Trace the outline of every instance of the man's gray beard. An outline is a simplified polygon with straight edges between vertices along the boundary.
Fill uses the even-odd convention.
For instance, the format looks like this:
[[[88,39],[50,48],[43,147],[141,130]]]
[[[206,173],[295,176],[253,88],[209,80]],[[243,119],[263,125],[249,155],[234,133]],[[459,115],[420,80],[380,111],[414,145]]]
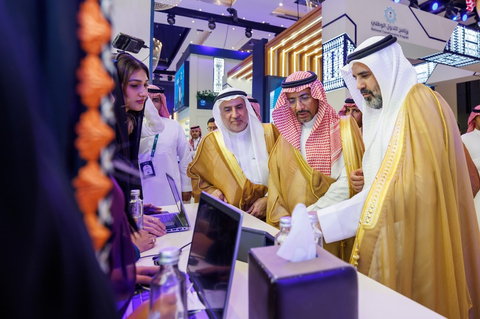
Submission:
[[[374,109],[380,109],[382,108],[383,100],[381,95],[375,96],[377,95],[372,95],[370,101],[365,98],[364,100],[366,105],[371,108]]]

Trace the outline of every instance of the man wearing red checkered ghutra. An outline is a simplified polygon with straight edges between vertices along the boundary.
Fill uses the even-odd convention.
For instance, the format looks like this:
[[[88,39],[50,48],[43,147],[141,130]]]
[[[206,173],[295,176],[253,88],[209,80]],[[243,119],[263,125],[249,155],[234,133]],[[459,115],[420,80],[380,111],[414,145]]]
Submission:
[[[363,154],[363,144],[360,130],[354,118],[349,116],[341,118],[328,103],[323,87],[314,72],[299,71],[290,75],[282,84],[282,90],[272,115],[275,124],[282,135],[279,139],[270,156],[269,162],[270,178],[266,220],[269,224],[278,227],[280,218],[291,214],[296,204],[303,203],[308,206],[309,211],[317,210],[345,200],[353,196],[354,192],[349,183],[348,177],[350,173],[360,167]],[[353,238],[346,241],[330,243],[324,247],[340,258],[348,258],[352,247],[348,243],[353,244]]]

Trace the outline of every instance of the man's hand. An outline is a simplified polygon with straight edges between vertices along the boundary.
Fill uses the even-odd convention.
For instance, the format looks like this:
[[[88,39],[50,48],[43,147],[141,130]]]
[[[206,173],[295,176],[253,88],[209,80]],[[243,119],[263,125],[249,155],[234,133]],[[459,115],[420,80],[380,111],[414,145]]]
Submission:
[[[227,203],[228,203],[228,202],[225,197],[221,190],[220,189],[216,189],[215,191],[211,193],[212,196],[217,198]]]
[[[363,169],[361,168],[351,172],[349,179],[350,179],[350,185],[351,183],[353,189],[358,193],[359,192],[363,189],[364,183]]]
[[[246,212],[260,219],[261,219],[265,218],[266,214],[267,198],[268,197],[263,197],[257,199]]]
[[[192,192],[182,192],[182,201],[186,202],[190,201],[192,196]]]
[[[166,228],[164,224],[160,221],[160,219],[150,216],[143,216],[143,228],[150,233],[158,237],[160,237],[166,234]]]

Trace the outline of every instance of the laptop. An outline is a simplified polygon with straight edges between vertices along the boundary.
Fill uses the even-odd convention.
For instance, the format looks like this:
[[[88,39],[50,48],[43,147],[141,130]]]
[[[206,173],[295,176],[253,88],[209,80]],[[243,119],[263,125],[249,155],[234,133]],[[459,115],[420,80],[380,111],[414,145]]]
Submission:
[[[175,180],[166,172],[166,177],[173,196],[179,212],[166,212],[159,214],[154,214],[150,216],[160,219],[163,224],[165,225],[167,233],[175,232],[179,232],[188,230],[190,226],[184,205],[183,204],[182,198],[175,183]]]
[[[274,246],[274,238],[272,235],[265,231],[244,227],[242,227],[241,238],[238,252],[237,256],[237,260],[244,262],[248,262],[248,255],[251,248],[269,246]]]
[[[202,191],[198,207],[197,216],[193,232],[192,242],[187,267],[187,273],[200,299],[205,306],[208,317],[217,319],[226,318],[229,298],[241,235],[243,212],[237,208],[221,201]]]

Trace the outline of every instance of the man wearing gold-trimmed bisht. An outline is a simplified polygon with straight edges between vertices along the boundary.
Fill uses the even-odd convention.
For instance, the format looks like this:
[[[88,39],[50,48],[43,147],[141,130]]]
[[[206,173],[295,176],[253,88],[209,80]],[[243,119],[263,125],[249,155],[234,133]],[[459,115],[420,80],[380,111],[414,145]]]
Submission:
[[[269,164],[270,174],[268,204],[267,209],[267,222],[272,225],[278,227],[280,218],[291,214],[297,203],[305,203],[310,211],[319,209],[347,199],[355,193],[349,186],[348,177],[350,172],[360,167],[363,153],[363,144],[360,131],[354,119],[349,116],[340,118],[335,111],[327,102],[325,92],[321,83],[314,72],[298,71],[289,76],[282,84],[282,90],[273,112],[273,119],[282,136],[278,141],[270,157]],[[349,240],[325,245],[326,249],[341,258],[349,258],[353,243],[353,237]]]
[[[187,172],[192,179],[192,186],[196,202],[201,191],[205,191],[216,197],[229,203],[259,218],[264,219],[267,200],[265,196],[267,192],[269,174],[267,162],[269,154],[279,134],[274,125],[261,123],[247,98],[247,94],[240,90],[230,88],[221,91],[215,100],[213,111],[218,130],[207,134],[202,140],[197,150],[196,156],[189,166]]]
[[[320,224],[325,236],[333,229],[341,230],[334,236],[336,240],[354,235],[352,229],[357,228],[356,237],[351,263],[362,273],[448,318],[480,318],[480,236],[473,204],[473,198],[463,148],[455,118],[449,106],[441,96],[424,85],[418,84],[416,71],[405,57],[394,36],[369,38],[349,55],[341,73],[354,100],[363,113],[363,134],[365,149],[362,168],[351,175],[351,183],[360,193],[345,202],[320,210],[317,214],[328,214],[332,216],[330,223]]]

